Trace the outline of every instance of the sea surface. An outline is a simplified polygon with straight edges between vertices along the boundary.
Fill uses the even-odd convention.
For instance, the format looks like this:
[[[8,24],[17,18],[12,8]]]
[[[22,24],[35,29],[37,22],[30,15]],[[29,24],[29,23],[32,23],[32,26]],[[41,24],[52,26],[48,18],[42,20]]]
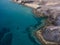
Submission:
[[[34,14],[32,13],[32,9],[19,4],[15,3],[10,0],[0,0],[0,45],[38,45],[34,40],[30,38],[29,31],[28,32],[27,27],[36,25],[38,23],[37,19],[34,18]],[[31,29],[30,31],[32,31]],[[42,20],[42,19],[41,18],[41,20]],[[39,21],[40,21],[40,20],[39,19]]]

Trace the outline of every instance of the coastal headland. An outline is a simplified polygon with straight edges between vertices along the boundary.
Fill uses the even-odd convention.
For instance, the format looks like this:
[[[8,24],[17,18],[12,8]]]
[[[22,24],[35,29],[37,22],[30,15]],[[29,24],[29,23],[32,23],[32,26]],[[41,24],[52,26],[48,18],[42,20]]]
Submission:
[[[26,0],[28,1],[22,0],[13,0],[13,2],[15,2],[19,4],[24,4],[22,5],[27,6],[33,8],[33,13],[34,13],[36,17],[47,17],[47,20],[46,18],[45,23],[46,23],[43,28],[40,29],[39,27],[39,30],[35,31],[34,34],[38,41],[40,42],[44,45],[60,45],[60,1],[58,0],[45,0],[47,1],[41,0],[36,0],[30,1]]]

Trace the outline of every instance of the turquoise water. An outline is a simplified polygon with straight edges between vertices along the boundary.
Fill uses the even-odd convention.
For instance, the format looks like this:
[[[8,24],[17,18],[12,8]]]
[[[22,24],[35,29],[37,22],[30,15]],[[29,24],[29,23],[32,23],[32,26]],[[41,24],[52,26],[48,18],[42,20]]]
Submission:
[[[38,23],[37,22],[36,19],[33,17],[34,14],[32,13],[32,9],[31,8],[25,7],[26,6],[20,5],[12,2],[12,1],[9,0],[0,0],[0,30],[4,30],[5,32],[2,31],[2,34],[1,31],[0,31],[0,35],[3,35],[1,36],[1,39],[0,39],[1,41],[0,41],[0,45],[10,45],[11,42],[11,45],[38,45],[38,44],[36,44],[36,42],[33,41],[29,38],[28,32],[26,30],[27,27],[29,27],[30,25],[33,25],[33,26]],[[7,30],[9,30],[8,32]],[[11,41],[9,42],[9,40]],[[4,42],[4,41],[6,41]],[[5,42],[7,42],[5,43]],[[7,44],[7,43],[9,43]],[[9,36],[8,35],[9,35]],[[4,43],[4,44],[3,43]]]

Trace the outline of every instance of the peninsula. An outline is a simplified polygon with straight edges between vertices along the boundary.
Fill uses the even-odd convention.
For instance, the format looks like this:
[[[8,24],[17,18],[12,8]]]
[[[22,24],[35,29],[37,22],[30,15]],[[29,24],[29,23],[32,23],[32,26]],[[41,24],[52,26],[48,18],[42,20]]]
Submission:
[[[39,41],[44,45],[60,45],[60,0],[13,0],[13,2],[15,2],[19,4],[22,4],[26,6],[30,7],[34,9],[33,11],[36,15],[38,17],[47,17],[45,26],[44,27],[40,29],[35,32],[35,35],[38,41]]]

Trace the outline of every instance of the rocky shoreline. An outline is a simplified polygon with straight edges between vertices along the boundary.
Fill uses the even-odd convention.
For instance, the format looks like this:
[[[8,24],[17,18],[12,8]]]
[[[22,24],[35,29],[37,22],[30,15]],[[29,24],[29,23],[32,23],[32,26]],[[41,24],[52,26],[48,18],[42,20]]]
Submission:
[[[50,5],[50,6],[48,6],[46,5],[45,8],[44,5],[41,6],[40,5],[38,6],[34,4],[32,5],[33,4],[27,3],[26,5],[24,2],[21,3],[21,0],[20,0],[20,2],[16,2],[16,0],[14,0],[14,2],[18,3],[18,4],[23,4],[25,6],[33,8],[33,12],[35,14],[36,17],[47,17],[47,19],[45,21],[46,24],[44,25],[44,27],[40,29],[40,26],[36,28],[38,28],[37,31],[34,32],[35,35],[34,35],[38,39],[38,41],[40,41],[43,45],[59,45],[60,44],[60,33],[59,30],[60,30],[60,22],[59,21],[60,20],[58,16],[60,16],[59,14],[60,14],[60,10],[57,9],[59,7],[55,8],[56,5],[55,6],[52,6]],[[49,29],[47,30],[47,34],[45,36],[44,33],[46,33],[46,29]],[[47,34],[50,34],[50,37],[47,37],[48,35]],[[51,41],[50,42],[48,38],[50,38]],[[53,40],[55,38],[56,40]],[[35,5],[34,7],[33,5]],[[51,31],[53,32],[51,33]],[[50,33],[48,33],[49,31]],[[51,38],[51,36],[53,37]],[[43,32],[43,35],[42,35]],[[52,27],[54,27],[52,28]],[[57,32],[55,33],[55,32]],[[35,7],[36,6],[36,7]],[[40,7],[39,6],[40,6]],[[58,23],[59,23],[59,24]],[[39,29],[39,30],[38,29]],[[58,30],[58,31],[57,31]],[[58,37],[57,37],[58,36]],[[56,38],[57,38],[57,39]],[[47,39],[47,40],[46,40]],[[59,43],[58,43],[59,42]]]
[[[51,13],[49,12],[50,13],[49,16],[47,16],[46,25],[42,29],[40,29],[39,30],[35,32],[35,35],[39,41],[44,45],[60,45],[60,41],[56,41],[60,39],[60,36],[59,36],[60,34],[58,34],[60,32],[56,30],[60,30],[60,29],[58,29],[58,27],[60,28],[60,26],[59,25],[57,25],[58,23],[55,25],[56,22],[58,22],[56,21],[56,18],[57,18],[58,21],[58,17],[57,17],[59,13],[58,12],[56,18],[54,18],[52,13],[52,17],[50,17],[50,15]],[[36,10],[34,12],[38,17],[45,17],[46,15],[45,14],[41,14],[41,11],[40,14]],[[48,38],[48,37],[51,38],[51,36],[54,37],[56,40],[53,41],[53,37],[52,40],[50,42],[49,39],[46,40],[46,38]],[[50,32],[51,33],[51,36],[50,37],[48,36],[49,33],[47,33],[48,31],[52,30],[52,33]],[[42,33],[44,34],[44,33],[47,33],[46,35],[42,35]],[[54,30],[56,33],[54,33]],[[50,28],[49,26],[51,26]],[[47,27],[49,27],[48,29]],[[47,29],[47,31],[45,31]],[[58,35],[58,37],[57,36]],[[44,37],[44,36],[46,36]],[[59,23],[60,24],[60,23]],[[57,35],[56,35],[57,34]],[[55,36],[55,37],[54,36]],[[56,39],[57,38],[57,39]],[[58,38],[59,38],[59,39]]]

